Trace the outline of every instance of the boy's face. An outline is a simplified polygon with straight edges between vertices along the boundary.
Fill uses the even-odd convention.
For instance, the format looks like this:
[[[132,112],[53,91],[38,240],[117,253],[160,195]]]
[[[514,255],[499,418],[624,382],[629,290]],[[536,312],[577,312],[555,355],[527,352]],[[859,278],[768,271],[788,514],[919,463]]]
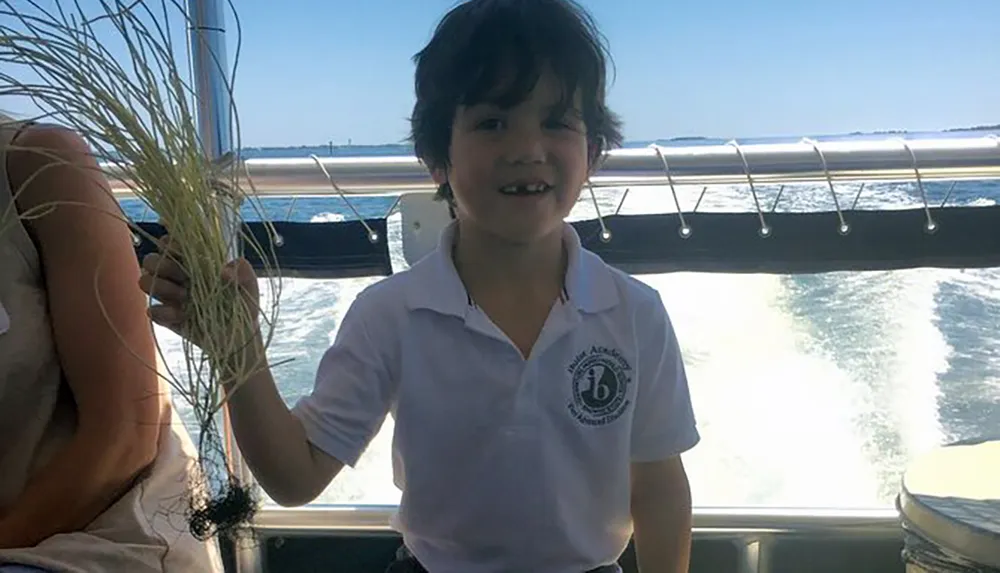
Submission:
[[[588,176],[588,141],[577,95],[569,109],[558,109],[564,87],[552,74],[544,73],[526,100],[507,110],[487,103],[458,108],[453,124],[449,168],[435,170],[432,174],[438,184],[448,181],[454,194],[459,219],[511,242],[528,243],[560,230],[563,221],[576,202]]]

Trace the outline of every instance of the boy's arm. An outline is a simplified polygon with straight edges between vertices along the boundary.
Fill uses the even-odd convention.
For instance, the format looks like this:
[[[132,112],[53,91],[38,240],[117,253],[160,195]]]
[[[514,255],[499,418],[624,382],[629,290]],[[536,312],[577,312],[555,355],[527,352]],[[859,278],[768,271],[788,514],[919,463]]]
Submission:
[[[686,573],[689,567],[691,539],[692,517],[690,487],[679,455],[664,460],[652,462],[636,462],[631,465],[631,502],[636,552],[640,573]]]
[[[233,430],[244,458],[258,482],[277,504],[287,507],[305,505],[318,497],[345,465],[353,465],[382,425],[389,408],[390,384],[379,346],[372,344],[362,319],[364,307],[373,308],[372,304],[360,304],[360,296],[344,316],[333,345],[325,352],[317,371],[314,391],[289,410],[276,387],[270,369],[264,368],[245,382],[231,397],[228,404]],[[263,353],[262,345],[258,343],[253,351]],[[259,363],[256,356],[248,359],[249,364]]]
[[[289,507],[307,504],[321,493],[343,467],[343,463],[315,448],[308,440],[302,423],[292,414],[279,393],[269,368],[263,368],[246,380],[231,396],[227,403],[232,429],[244,460],[262,489],[279,505]],[[258,356],[264,356],[263,344],[257,343],[253,351],[257,353],[248,363],[258,364]]]
[[[631,471],[631,511],[633,519],[635,546],[641,573],[680,573],[689,570],[692,518],[690,487],[680,455],[694,447],[701,440],[696,425],[685,370],[678,342],[666,311],[658,295],[648,307],[640,309],[636,319],[639,342],[639,384],[632,432]]]

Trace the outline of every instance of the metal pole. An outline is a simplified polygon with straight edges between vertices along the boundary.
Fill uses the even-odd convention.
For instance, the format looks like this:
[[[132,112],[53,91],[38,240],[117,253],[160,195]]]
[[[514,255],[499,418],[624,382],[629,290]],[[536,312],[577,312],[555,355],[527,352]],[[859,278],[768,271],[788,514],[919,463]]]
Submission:
[[[196,108],[200,134],[205,150],[213,160],[232,150],[230,113],[231,97],[227,84],[228,60],[225,39],[225,15],[223,2],[216,0],[189,0],[191,56],[195,78]]]
[[[226,19],[224,2],[219,0],[188,0],[191,54],[196,102],[196,114],[202,145],[209,159],[214,161],[232,151],[231,104],[229,65],[225,41]],[[243,483],[254,484],[254,478],[243,460],[232,432],[227,408],[222,408],[225,443],[229,465]],[[240,221],[238,204],[227,201],[224,210],[224,229],[228,230],[229,255],[231,259],[240,255],[237,238]],[[237,573],[256,573],[262,571],[259,555],[255,549],[237,546],[234,549]]]

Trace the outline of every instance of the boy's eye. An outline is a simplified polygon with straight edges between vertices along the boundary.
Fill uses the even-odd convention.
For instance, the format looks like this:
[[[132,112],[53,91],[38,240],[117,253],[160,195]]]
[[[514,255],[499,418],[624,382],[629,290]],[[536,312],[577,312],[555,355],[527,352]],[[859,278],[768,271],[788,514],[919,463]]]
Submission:
[[[553,117],[543,121],[542,125],[544,129],[555,129],[560,130],[564,129],[573,130],[578,130],[578,122],[572,118],[562,117]],[[475,130],[494,131],[505,129],[506,123],[502,118],[486,118],[475,123]]]
[[[545,128],[558,129],[567,129],[580,132],[583,128],[582,120],[577,114],[570,111],[558,114],[554,114],[547,119],[545,123]]]
[[[477,129],[490,130],[494,130],[499,129],[503,127],[503,121],[497,118],[490,118],[481,121],[476,124]]]

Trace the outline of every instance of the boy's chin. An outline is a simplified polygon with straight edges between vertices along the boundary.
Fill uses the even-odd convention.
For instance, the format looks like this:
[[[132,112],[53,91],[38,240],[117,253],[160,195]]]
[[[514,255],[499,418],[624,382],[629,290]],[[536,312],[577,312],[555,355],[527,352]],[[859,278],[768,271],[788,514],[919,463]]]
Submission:
[[[493,234],[511,243],[527,246],[550,237],[554,234],[560,234],[564,222],[560,219],[545,221],[530,221],[524,220],[518,221],[513,224],[503,224],[494,226],[491,230]]]

